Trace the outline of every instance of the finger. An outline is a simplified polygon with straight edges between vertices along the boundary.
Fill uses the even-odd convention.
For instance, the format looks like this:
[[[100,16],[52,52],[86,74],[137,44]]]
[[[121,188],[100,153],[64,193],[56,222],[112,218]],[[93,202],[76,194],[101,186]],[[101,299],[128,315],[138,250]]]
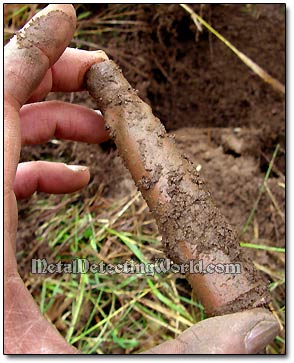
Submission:
[[[82,106],[56,101],[50,101],[26,105],[22,107],[20,111],[21,123],[21,130],[22,144],[37,144],[44,143],[55,137],[56,138],[92,143],[99,143],[108,140],[109,135],[105,128],[105,123],[103,117],[94,111]]]
[[[74,33],[76,22],[75,9],[70,5],[52,4],[41,11],[21,30],[12,39],[5,47],[4,62],[4,69],[5,83],[4,87],[5,93],[17,101],[20,105],[24,104],[34,90],[40,83],[49,68],[54,64],[64,51],[66,47],[69,43]]]
[[[33,92],[27,101],[27,103],[31,103],[40,101],[44,99],[52,89],[52,73],[51,68],[49,68],[46,73],[41,82]]]
[[[186,330],[175,339],[166,342],[144,353],[151,354],[255,354],[263,350],[266,345],[270,344],[279,331],[279,325],[273,316],[268,310],[259,308],[238,313],[211,318],[200,322],[194,326]]]
[[[36,191],[54,194],[62,194],[75,192],[89,183],[90,175],[88,168],[83,166],[69,165],[59,163],[40,161],[34,161],[32,162],[27,162],[18,164],[14,185],[14,191],[17,199],[22,199],[30,197]]]
[[[35,102],[43,99],[50,91],[61,92],[75,92],[83,89],[83,86],[85,74],[92,64],[103,61],[108,59],[107,55],[102,51],[88,51],[70,48],[67,48],[58,60],[48,71],[41,83],[31,96],[28,102]]]

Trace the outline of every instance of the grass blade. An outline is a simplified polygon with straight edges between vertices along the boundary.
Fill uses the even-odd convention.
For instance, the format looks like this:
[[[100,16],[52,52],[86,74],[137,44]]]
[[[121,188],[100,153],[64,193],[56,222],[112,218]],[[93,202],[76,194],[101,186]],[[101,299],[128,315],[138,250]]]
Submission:
[[[183,9],[189,13],[197,28],[201,31],[199,27],[199,23],[205,27],[220,40],[248,67],[258,76],[264,81],[272,86],[272,88],[281,93],[285,95],[285,87],[283,84],[273,77],[261,67],[253,61],[250,58],[240,51],[231,43],[202,18],[198,14],[194,12],[192,8],[185,4],[179,4]]]

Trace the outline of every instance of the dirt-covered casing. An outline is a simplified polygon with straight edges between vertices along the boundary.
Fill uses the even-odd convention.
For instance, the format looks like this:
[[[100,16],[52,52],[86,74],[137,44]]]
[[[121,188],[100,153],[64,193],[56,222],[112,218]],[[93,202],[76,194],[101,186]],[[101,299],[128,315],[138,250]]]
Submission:
[[[236,233],[212,202],[210,195],[192,163],[179,153],[172,138],[166,132],[159,119],[153,115],[150,106],[143,102],[124,77],[121,71],[113,61],[106,61],[92,66],[86,76],[87,88],[96,101],[104,116],[120,154],[155,218],[162,236],[166,255],[176,263],[187,264],[191,261],[198,266],[210,270],[205,273],[187,273],[187,277],[194,291],[202,303],[208,315],[215,315],[239,311],[249,308],[267,305],[269,297],[265,283],[250,261],[243,256]]]

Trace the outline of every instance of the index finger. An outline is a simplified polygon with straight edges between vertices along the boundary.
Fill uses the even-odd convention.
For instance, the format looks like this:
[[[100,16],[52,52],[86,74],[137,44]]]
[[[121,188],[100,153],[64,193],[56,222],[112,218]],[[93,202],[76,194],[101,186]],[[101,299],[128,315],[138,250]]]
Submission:
[[[6,46],[4,52],[4,74],[5,80],[4,91],[6,97],[10,97],[20,105],[24,104],[34,90],[40,83],[47,71],[58,59],[64,51],[71,39],[75,30],[76,22],[76,18],[75,11],[72,5],[51,4],[32,18],[30,22],[21,29]]]
[[[30,97],[28,102],[35,102],[41,100],[50,92],[73,92],[82,90],[83,88],[85,74],[92,64],[108,59],[108,58],[104,52],[100,50],[96,51],[89,51],[71,48],[67,48],[55,64],[47,71],[46,75]]]

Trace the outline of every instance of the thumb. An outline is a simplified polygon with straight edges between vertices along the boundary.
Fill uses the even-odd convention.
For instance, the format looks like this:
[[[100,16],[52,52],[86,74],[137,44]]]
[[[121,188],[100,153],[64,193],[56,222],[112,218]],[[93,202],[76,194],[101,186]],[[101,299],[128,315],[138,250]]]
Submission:
[[[263,350],[266,345],[270,343],[279,332],[279,326],[273,315],[266,309],[259,308],[228,315],[214,317],[200,322],[187,330],[174,339],[145,352],[145,354],[256,354]]]

